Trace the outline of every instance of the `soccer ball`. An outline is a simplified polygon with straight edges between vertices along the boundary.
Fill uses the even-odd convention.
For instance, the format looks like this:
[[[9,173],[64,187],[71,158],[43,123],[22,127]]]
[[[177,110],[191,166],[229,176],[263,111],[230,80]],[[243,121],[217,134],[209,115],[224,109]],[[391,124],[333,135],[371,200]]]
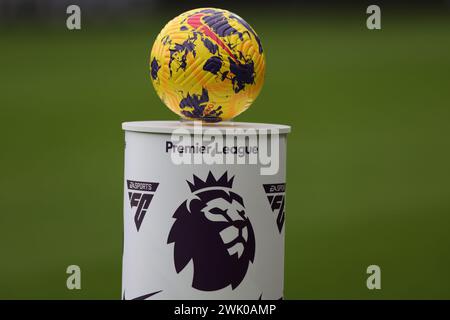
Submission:
[[[258,96],[264,82],[265,66],[265,59],[260,39],[250,25],[237,15],[226,10],[210,8],[201,8],[188,11],[176,17],[165,26],[157,37],[153,46],[150,57],[150,76],[157,94],[168,107],[183,118],[193,120],[200,120],[206,122],[218,122],[224,120],[230,120],[248,108]]]

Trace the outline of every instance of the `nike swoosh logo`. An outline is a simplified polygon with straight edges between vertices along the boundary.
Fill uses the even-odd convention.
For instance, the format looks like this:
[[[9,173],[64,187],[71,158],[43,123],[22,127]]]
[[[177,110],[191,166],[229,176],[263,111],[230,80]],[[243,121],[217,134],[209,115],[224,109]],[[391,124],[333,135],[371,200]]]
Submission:
[[[163,291],[161,290],[147,294],[131,299],[132,300],[145,300],[150,297],[159,293]],[[123,295],[123,300],[125,300],[125,291]]]
[[[240,63],[239,62],[233,54],[227,45],[211,30],[207,25],[203,23],[202,18],[206,14],[202,13],[197,13],[187,18],[187,23],[192,27],[198,30],[210,38],[215,42],[228,53],[228,54],[236,63]]]

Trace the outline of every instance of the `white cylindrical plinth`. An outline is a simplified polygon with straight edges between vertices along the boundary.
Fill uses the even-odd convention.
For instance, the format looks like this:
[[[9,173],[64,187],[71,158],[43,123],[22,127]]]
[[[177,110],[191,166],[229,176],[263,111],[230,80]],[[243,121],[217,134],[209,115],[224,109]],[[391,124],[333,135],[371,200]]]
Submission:
[[[199,127],[195,124],[175,121],[124,122],[122,126],[125,131],[124,236],[122,293],[123,299],[279,299],[283,297],[284,260],[286,151],[286,137],[291,127],[280,125],[245,123],[224,123]]]

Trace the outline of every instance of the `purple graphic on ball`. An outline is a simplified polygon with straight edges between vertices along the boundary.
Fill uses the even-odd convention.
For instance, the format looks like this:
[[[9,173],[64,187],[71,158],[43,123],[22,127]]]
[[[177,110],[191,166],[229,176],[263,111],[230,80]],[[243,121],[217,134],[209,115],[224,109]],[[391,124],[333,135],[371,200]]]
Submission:
[[[193,175],[193,182],[188,182],[192,195],[179,206],[172,217],[176,219],[170,231],[167,243],[174,243],[174,260],[176,272],[180,273],[192,260],[193,266],[193,273],[192,288],[204,291],[213,291],[222,289],[230,285],[233,290],[241,283],[247,272],[249,264],[254,261],[255,247],[255,239],[253,229],[249,219],[246,215],[244,202],[241,196],[231,190],[234,177],[228,178],[227,171],[217,180],[210,171],[205,181]]]

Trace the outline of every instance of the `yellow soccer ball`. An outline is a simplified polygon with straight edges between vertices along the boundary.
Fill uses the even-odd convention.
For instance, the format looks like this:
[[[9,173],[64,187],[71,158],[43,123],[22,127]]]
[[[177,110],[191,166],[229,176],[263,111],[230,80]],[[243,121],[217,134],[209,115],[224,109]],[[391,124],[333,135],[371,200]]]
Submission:
[[[230,120],[248,108],[256,98],[261,90],[264,81],[265,69],[265,59],[262,45],[259,37],[249,24],[237,15],[226,10],[211,8],[201,8],[188,11],[176,17],[165,26],[157,37],[153,46],[150,57],[150,76],[156,92],[163,102],[174,112],[186,119],[210,122],[217,122],[225,120]]]

